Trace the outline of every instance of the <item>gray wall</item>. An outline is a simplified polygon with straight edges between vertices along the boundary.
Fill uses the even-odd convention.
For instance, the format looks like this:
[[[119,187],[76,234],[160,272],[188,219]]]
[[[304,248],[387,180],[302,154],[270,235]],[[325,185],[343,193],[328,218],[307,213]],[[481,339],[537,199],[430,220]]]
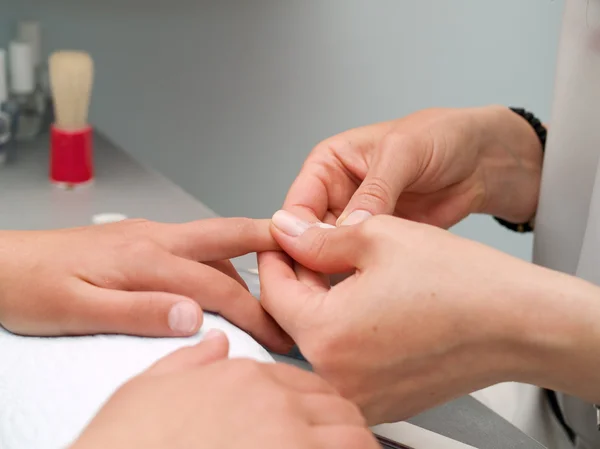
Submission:
[[[6,44],[10,38],[12,29],[14,22],[20,15],[19,0],[0,0],[0,48],[6,48]]]
[[[43,20],[49,50],[62,47],[84,48],[92,53],[97,63],[97,76],[91,116],[95,125],[133,155],[156,168],[223,215],[269,216],[277,209],[309,150],[321,139],[353,126],[398,117],[428,106],[462,106],[495,103],[525,105],[547,119],[550,110],[556,47],[563,1],[542,0],[293,0],[50,0],[18,0],[19,15]],[[488,218],[474,217],[456,228],[456,232],[487,242],[521,257],[529,257],[532,239],[505,233]]]

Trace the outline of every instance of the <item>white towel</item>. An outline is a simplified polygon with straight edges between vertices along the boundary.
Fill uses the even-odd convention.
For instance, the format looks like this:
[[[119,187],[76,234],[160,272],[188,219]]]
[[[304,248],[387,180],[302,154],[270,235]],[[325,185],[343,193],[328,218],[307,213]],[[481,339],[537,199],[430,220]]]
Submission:
[[[120,336],[102,336],[59,338],[32,338],[15,336],[0,328],[0,449],[64,449],[75,439],[103,404],[116,389],[130,378],[143,371],[157,360],[179,348],[197,343],[209,329],[221,329],[228,335],[230,342],[230,357],[241,357],[252,358],[262,362],[273,362],[272,357],[250,336],[221,318],[205,313],[204,325],[199,335],[186,339],[157,339]]]

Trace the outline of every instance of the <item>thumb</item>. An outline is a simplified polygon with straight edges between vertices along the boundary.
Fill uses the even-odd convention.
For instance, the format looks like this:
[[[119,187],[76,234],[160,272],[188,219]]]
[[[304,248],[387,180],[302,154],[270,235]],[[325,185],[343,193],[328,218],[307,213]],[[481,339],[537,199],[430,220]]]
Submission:
[[[161,375],[193,368],[209,364],[227,358],[229,349],[229,343],[226,334],[216,328],[208,331],[203,340],[197,345],[181,348],[163,358],[150,367],[145,374],[152,375]]]
[[[203,321],[202,311],[197,303],[189,298],[175,294],[160,292],[133,292],[92,287],[92,292],[73,304],[70,314],[73,318],[69,320],[66,333],[79,335],[92,333],[115,334],[121,334],[150,337],[186,337],[197,333]]]
[[[370,164],[368,172],[337,221],[337,225],[353,225],[364,221],[372,216],[381,214],[393,215],[398,199],[405,187],[411,183],[417,177],[425,153],[415,139],[393,133],[383,138],[378,148],[376,148],[374,157]]]
[[[368,245],[363,245],[364,239],[361,239],[362,227],[350,227],[336,228],[330,225],[318,222],[312,223],[305,221],[286,211],[280,210],[272,218],[272,233],[274,238],[284,251],[296,261],[313,271],[329,274],[351,271],[356,268],[361,268],[362,263],[368,251]]]

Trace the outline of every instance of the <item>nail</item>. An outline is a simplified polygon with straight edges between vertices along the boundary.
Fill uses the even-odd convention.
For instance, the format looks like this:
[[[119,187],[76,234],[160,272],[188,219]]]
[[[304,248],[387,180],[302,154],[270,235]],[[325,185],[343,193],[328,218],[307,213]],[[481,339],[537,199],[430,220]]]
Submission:
[[[334,229],[337,227],[332,225],[331,225],[327,223],[320,222],[315,225],[318,227],[324,229]]]
[[[196,330],[198,323],[198,315],[196,307],[188,302],[180,302],[172,307],[169,313],[168,320],[169,326],[171,330],[177,333],[188,334]]]
[[[341,224],[341,226],[349,226],[358,224],[363,222],[372,217],[372,215],[370,212],[363,210],[354,210]]]
[[[219,338],[225,336],[224,332],[218,329],[210,329],[205,335],[203,339],[204,341]]]
[[[311,227],[311,224],[305,221],[286,211],[280,210],[273,215],[272,220],[275,227],[276,227],[284,233],[290,236],[295,237],[302,235],[305,231]]]

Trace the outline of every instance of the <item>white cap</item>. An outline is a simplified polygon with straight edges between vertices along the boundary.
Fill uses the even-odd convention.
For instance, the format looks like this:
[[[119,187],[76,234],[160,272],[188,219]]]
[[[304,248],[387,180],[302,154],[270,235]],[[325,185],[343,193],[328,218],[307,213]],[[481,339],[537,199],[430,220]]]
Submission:
[[[0,105],[4,103],[8,100],[8,87],[7,83],[6,60],[6,50],[0,48]]]
[[[31,46],[33,65],[36,67],[41,64],[42,60],[41,35],[41,28],[39,22],[35,21],[23,21],[18,23],[17,32],[17,40],[27,43]]]
[[[18,94],[27,94],[32,93],[35,89],[35,78],[31,46],[27,43],[19,41],[12,41],[9,46],[9,60],[10,72],[11,92]]]

